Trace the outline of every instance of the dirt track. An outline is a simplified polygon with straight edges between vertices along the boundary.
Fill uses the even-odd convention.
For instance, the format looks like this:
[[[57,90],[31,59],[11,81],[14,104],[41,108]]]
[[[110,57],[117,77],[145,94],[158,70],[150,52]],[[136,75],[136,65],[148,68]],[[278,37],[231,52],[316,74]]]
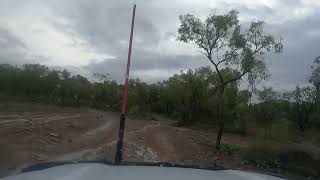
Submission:
[[[57,110],[42,112],[37,111],[29,112],[13,112],[0,114],[0,144],[2,148],[0,150],[0,174],[5,175],[9,172],[14,171],[24,166],[41,161],[56,160],[70,160],[75,159],[98,158],[104,154],[102,147],[116,138],[118,113],[103,112],[87,109],[59,109]]]
[[[83,160],[104,159],[113,160],[118,130],[119,114],[111,112],[105,112],[82,108],[78,109],[47,108],[46,110],[35,110],[26,112],[22,111],[0,113],[0,176],[11,174],[28,165],[39,162],[50,161],[73,160]],[[238,165],[232,157],[220,158],[212,151],[212,147],[208,146],[208,142],[215,138],[214,133],[174,127],[171,121],[163,118],[157,117],[158,122],[149,119],[139,120],[133,120],[129,119],[126,123],[124,151],[125,160],[158,161],[199,164],[216,164],[234,166]],[[231,143],[239,144],[241,146],[246,146],[246,140],[238,136],[226,135],[225,139]]]

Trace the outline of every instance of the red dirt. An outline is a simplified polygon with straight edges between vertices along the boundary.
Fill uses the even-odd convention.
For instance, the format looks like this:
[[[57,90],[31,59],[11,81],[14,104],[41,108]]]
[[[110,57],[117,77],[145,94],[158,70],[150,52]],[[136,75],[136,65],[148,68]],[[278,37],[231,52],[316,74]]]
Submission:
[[[113,160],[114,156],[118,130],[118,126],[120,117],[119,113],[105,112],[84,108],[75,109],[69,108],[48,107],[44,110],[40,108],[30,111],[4,112],[0,113],[0,177],[8,175],[19,171],[22,167],[39,162],[50,161],[73,160],[85,160],[104,159]],[[154,161],[173,162],[187,164],[216,164],[232,168],[237,168],[241,166],[243,169],[250,168],[242,165],[238,156],[220,155],[210,144],[215,138],[215,133],[209,131],[181,128],[173,126],[173,121],[158,117],[158,121],[153,121],[148,119],[140,120],[132,120],[129,118],[126,123],[125,133],[124,156],[124,160],[147,161]],[[229,134],[225,134],[223,140],[228,143],[244,147],[248,145],[248,140],[238,135]]]
[[[104,159],[113,160],[117,136],[119,113],[105,112],[83,108],[77,109],[68,108],[64,109],[56,107],[52,109],[48,108],[45,111],[40,109],[27,112],[23,111],[0,113],[0,155],[0,175],[3,176],[15,172],[23,167],[34,163],[46,161],[69,160],[81,160]],[[169,162],[190,163],[196,164],[203,163],[213,163],[217,160],[207,142],[215,137],[214,133],[202,132],[185,128],[178,128],[171,125],[174,122],[166,120],[159,121],[143,120],[132,120],[128,119],[126,126],[124,147],[126,160],[145,160]],[[230,139],[238,139],[231,136]]]
[[[6,175],[8,172],[13,171],[23,166],[41,161],[56,160],[64,160],[94,158],[97,156],[104,156],[105,152],[101,155],[84,151],[88,149],[97,149],[110,142],[116,139],[118,113],[102,112],[84,108],[78,109],[69,109],[71,108],[42,112],[37,111],[31,112],[16,112],[0,113],[0,120],[0,151],[0,175]],[[109,150],[110,154],[113,151]]]
[[[155,131],[147,137],[146,144],[152,148],[150,149],[155,149],[159,157],[159,160],[163,162],[172,162],[176,160],[177,158],[177,152],[175,147],[168,139],[167,135],[165,134],[161,131],[157,130],[158,131]]]

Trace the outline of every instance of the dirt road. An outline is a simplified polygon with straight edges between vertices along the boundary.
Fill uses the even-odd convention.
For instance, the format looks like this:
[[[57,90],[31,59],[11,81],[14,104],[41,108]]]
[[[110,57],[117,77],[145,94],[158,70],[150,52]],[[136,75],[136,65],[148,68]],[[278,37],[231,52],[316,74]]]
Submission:
[[[106,145],[116,139],[118,114],[110,112],[102,112],[89,109],[57,109],[59,110],[48,111],[18,112],[0,113],[0,174],[4,175],[17,169],[23,166],[41,161],[56,160],[67,160],[80,159],[101,158],[107,153],[112,152],[111,145],[109,149],[102,149]]]
[[[46,108],[46,110],[34,108],[36,110],[28,111],[21,111],[0,112],[0,176],[5,176],[16,172],[23,167],[39,162],[69,160],[85,160],[104,159],[113,160],[114,156],[117,137],[119,120],[119,113],[99,111],[85,108],[76,109],[68,108]],[[126,123],[124,151],[124,160],[153,161],[158,161],[199,164],[204,164],[237,165],[233,157],[228,157],[221,159],[214,153],[207,143],[216,137],[214,133],[184,128],[179,128],[172,125],[173,121],[159,117],[157,117],[158,122],[147,118],[143,120],[136,120],[128,119]],[[230,143],[235,143],[241,146],[246,146],[246,140],[238,136],[226,135],[225,139],[229,139]]]

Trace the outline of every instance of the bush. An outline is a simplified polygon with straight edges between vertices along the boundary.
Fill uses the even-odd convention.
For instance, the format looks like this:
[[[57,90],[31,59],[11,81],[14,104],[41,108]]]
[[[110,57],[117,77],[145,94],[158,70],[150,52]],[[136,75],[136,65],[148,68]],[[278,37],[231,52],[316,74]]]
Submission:
[[[242,159],[248,162],[257,166],[266,167],[279,167],[279,160],[276,153],[270,146],[266,146],[261,144],[255,144],[251,146],[250,146],[246,149],[242,151],[241,155]]]
[[[225,127],[225,132],[227,133],[238,134],[244,136],[248,134],[247,131],[247,129],[245,128],[239,127],[238,125],[234,124],[226,124]]]
[[[310,141],[313,144],[317,146],[320,146],[320,136],[319,129],[314,128],[310,128],[312,129],[308,129],[307,132],[306,130],[304,136],[306,140]]]
[[[133,107],[130,107],[128,114],[129,116],[134,117],[142,117],[146,115],[144,113],[139,106],[135,105],[131,106]]]
[[[267,143],[263,144],[261,143],[254,144],[250,146],[246,149],[241,151],[241,156],[244,161],[255,166],[269,168],[269,167],[276,168],[280,168],[289,172],[296,174],[302,175],[306,177],[320,177],[320,170],[319,163],[320,165],[320,160],[315,158],[311,153],[303,151],[297,147],[279,145]]]
[[[270,134],[272,140],[274,140],[278,142],[284,142],[294,141],[297,139],[298,129],[294,127],[294,124],[286,119],[284,118],[285,119],[281,119],[274,122],[277,122],[273,124],[272,127]]]
[[[224,155],[230,156],[234,154],[235,152],[240,150],[240,147],[236,145],[226,144],[222,143],[224,144],[221,144],[219,150],[218,148],[219,153],[222,153]]]
[[[279,153],[278,156],[281,164],[283,168],[291,172],[295,172],[296,173],[307,177],[309,176],[316,177],[320,177],[320,166],[319,168],[320,161],[314,158],[312,154],[299,149],[292,148],[294,149],[286,149],[286,150]]]
[[[234,155],[236,152],[241,150],[240,146],[231,144],[227,144],[223,143],[220,144],[220,148],[218,149],[216,149],[216,145],[215,142],[211,141],[207,141],[206,143],[205,141],[205,144],[212,148],[214,151],[221,155],[228,156]]]
[[[319,110],[311,114],[310,120],[311,124],[315,127],[320,128],[320,111]]]

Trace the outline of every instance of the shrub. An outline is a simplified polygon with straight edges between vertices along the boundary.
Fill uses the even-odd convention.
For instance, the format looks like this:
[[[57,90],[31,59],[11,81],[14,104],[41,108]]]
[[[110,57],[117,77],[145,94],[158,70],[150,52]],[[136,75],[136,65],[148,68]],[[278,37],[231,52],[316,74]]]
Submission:
[[[320,168],[318,165],[320,164],[320,160],[315,158],[311,153],[302,150],[297,147],[293,146],[288,146],[266,143],[264,144],[260,142],[250,146],[246,149],[242,150],[241,155],[242,159],[246,162],[254,165],[259,167],[263,167],[270,168],[268,167],[276,168],[280,168],[289,172],[307,177],[320,177]]]
[[[235,145],[231,144],[227,144],[223,143],[221,144],[219,149],[216,149],[216,145],[215,142],[209,141],[207,142],[206,143],[206,144],[214,149],[214,151],[218,152],[221,155],[230,156],[234,154],[241,149],[240,146]]]
[[[306,139],[311,142],[311,143],[315,145],[320,146],[320,136],[319,129],[314,128],[310,128],[312,129],[307,129],[309,130],[305,131],[305,139]]]
[[[271,139],[280,142],[285,142],[294,141],[297,139],[298,129],[294,127],[294,124],[286,119],[285,118],[283,119],[277,120],[272,126],[271,132],[270,133]]]
[[[225,131],[227,133],[231,133],[235,134],[246,135],[246,131],[243,129],[237,127],[231,126],[226,126]]]
[[[317,111],[311,114],[310,121],[312,125],[318,128],[320,128],[320,110]]]
[[[242,151],[241,155],[243,160],[247,161],[248,162],[257,166],[266,167],[279,167],[279,160],[276,153],[270,146],[266,146],[262,144],[258,143],[260,144],[255,144],[250,146],[246,149]]]
[[[222,153],[224,155],[230,156],[234,154],[235,152],[240,150],[240,147],[236,145],[226,144],[222,143],[224,144],[221,144],[219,150],[218,148],[219,153]]]
[[[128,111],[129,116],[134,117],[143,117],[145,114],[144,113],[139,106],[135,105],[134,104],[131,108],[130,106],[129,113]]]

